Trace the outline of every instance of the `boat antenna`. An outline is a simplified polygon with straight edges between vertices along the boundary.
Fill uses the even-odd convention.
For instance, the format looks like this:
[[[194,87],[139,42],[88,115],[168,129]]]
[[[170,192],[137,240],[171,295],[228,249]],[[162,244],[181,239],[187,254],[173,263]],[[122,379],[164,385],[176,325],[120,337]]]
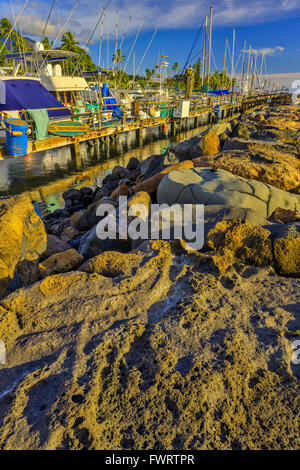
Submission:
[[[49,54],[53,49],[57,41],[60,37],[63,31],[73,15],[79,4],[79,0],[77,0],[69,16],[65,22],[63,26],[60,30],[52,45],[50,50],[47,53],[41,65],[38,69],[36,74],[37,76],[39,72],[43,67],[49,55]]]
[[[125,72],[130,58],[134,47],[139,35],[141,29],[143,24],[143,20],[140,25],[133,43],[129,54],[126,62],[123,69],[119,80],[118,87],[120,86],[123,76]]]
[[[84,54],[87,50],[89,44],[92,39],[93,36],[104,15],[106,9],[110,1],[111,0],[107,0],[106,5],[102,8],[102,12],[91,34],[88,40],[86,45],[78,59],[75,67],[73,71],[72,76],[73,77],[79,66],[81,60]]]
[[[47,19],[46,20],[45,26],[44,26],[40,41],[40,43],[41,43],[43,39],[49,22],[50,18],[54,5],[57,0],[53,0],[53,1],[50,8]]]
[[[23,13],[29,1],[30,0],[26,0],[19,14],[14,22],[13,26],[11,27],[10,31],[7,36],[5,40],[2,45],[1,49],[0,50],[0,54],[1,54],[10,36],[16,25]]]

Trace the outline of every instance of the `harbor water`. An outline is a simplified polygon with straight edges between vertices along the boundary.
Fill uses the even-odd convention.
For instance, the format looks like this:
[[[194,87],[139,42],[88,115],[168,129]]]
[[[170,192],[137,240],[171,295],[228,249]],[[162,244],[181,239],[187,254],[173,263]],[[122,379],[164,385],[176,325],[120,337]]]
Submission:
[[[192,137],[203,131],[207,126],[190,130],[172,137],[167,135],[162,138],[160,133],[154,134],[143,141],[141,146],[134,138],[131,142],[120,135],[118,141],[106,143],[94,142],[84,142],[80,144],[80,152],[76,154],[70,146],[57,148],[20,157],[13,157],[0,161],[0,196],[19,194],[26,192],[30,192],[32,200],[43,204],[46,211],[52,211],[63,206],[62,193],[71,187],[95,184],[100,184],[103,178],[117,165],[126,166],[131,157],[136,157],[141,161],[154,154],[163,154],[166,150],[179,142]]]

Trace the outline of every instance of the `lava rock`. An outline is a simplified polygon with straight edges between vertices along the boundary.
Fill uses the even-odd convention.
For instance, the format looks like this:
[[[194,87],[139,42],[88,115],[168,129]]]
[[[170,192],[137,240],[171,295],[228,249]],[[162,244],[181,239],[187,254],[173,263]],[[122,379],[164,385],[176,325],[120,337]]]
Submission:
[[[80,200],[81,196],[81,194],[80,190],[74,189],[76,188],[72,188],[63,193],[63,195],[62,195],[65,201],[69,199],[70,200]]]
[[[129,161],[128,165],[127,166],[127,170],[131,171],[135,170],[139,167],[140,163],[138,159],[134,157],[132,157]]]

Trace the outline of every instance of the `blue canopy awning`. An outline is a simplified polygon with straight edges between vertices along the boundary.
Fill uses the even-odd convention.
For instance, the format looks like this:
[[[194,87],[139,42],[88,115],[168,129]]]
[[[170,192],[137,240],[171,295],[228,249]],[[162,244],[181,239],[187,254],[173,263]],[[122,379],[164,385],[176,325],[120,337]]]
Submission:
[[[49,117],[64,116],[70,115],[70,110],[58,101],[39,81],[28,78],[20,79],[13,79],[7,79],[2,81],[5,87],[5,103],[0,104],[0,111],[11,111],[15,110],[18,111],[32,109],[47,109]],[[62,108],[60,109],[52,109],[54,108]]]

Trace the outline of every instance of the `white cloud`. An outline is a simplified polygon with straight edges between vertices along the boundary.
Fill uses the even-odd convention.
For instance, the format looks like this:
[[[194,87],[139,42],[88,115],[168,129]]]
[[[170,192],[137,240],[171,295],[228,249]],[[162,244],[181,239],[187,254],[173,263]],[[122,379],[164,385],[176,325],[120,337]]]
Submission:
[[[250,25],[272,21],[278,19],[300,16],[300,0],[263,0],[225,0],[190,0],[186,2],[182,0],[170,0],[166,3],[159,0],[111,0],[105,17],[104,28],[105,35],[109,32],[111,38],[115,36],[116,10],[118,8],[118,24],[119,38],[126,28],[130,15],[132,19],[127,33],[133,35],[143,20],[143,31],[154,29],[158,26],[160,30],[180,28],[197,28],[202,24],[205,16],[209,14],[209,6],[213,5],[213,26],[231,26]],[[80,39],[85,36],[87,30],[92,31],[98,19],[105,1],[100,2],[93,0],[80,0],[80,3],[69,24],[65,29],[71,28]],[[39,36],[44,26],[51,3],[47,0],[42,0],[38,2],[31,0],[20,21],[24,33]],[[64,0],[64,2],[57,1],[51,15],[50,23],[47,29],[47,35],[53,38],[57,35],[58,29],[57,20],[59,15],[61,25],[65,21],[74,5],[76,0]],[[0,16],[12,17],[10,10],[7,6],[7,1],[0,0]],[[21,9],[24,0],[14,0],[16,16]],[[95,37],[100,35],[98,30]]]
[[[23,15],[20,19],[17,25],[17,28],[21,27],[22,33],[25,34],[35,36],[40,36],[44,30],[45,24],[45,20],[37,16],[33,16]],[[52,37],[57,36],[58,32],[58,27],[50,23],[49,22],[47,26],[46,32],[46,36]]]
[[[285,49],[281,46],[277,46],[275,47],[266,47],[258,49],[252,49],[252,53],[255,55],[258,55],[271,56],[277,53],[283,52],[284,50]]]

